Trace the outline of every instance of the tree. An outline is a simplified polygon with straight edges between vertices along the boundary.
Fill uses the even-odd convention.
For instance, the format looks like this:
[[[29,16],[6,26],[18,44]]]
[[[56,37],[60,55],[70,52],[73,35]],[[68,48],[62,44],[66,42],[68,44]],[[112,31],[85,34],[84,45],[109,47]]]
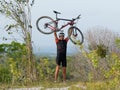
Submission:
[[[33,3],[31,4],[29,0],[0,0],[0,13],[4,15],[8,18],[10,18],[13,22],[13,24],[7,25],[6,26],[6,31],[8,31],[10,35],[11,34],[10,31],[11,32],[16,31],[23,39],[26,46],[27,52],[26,59],[27,65],[26,65],[27,67],[25,68],[27,72],[26,71],[26,76],[27,80],[32,81],[30,80],[35,80],[36,76],[35,75],[35,68],[34,64],[35,62],[33,58],[32,42],[31,38],[32,36],[32,32],[31,17],[31,6],[33,5],[34,1],[35,0],[30,1]]]
[[[108,29],[104,28],[106,29],[102,28],[91,28],[93,29],[89,29],[85,36],[86,36],[86,39],[89,46],[89,50],[93,50],[100,49],[101,45],[103,47],[101,48],[106,48],[106,51],[108,48],[109,52],[119,52],[118,48],[116,46],[115,42],[116,38],[119,38],[119,35],[113,32]]]

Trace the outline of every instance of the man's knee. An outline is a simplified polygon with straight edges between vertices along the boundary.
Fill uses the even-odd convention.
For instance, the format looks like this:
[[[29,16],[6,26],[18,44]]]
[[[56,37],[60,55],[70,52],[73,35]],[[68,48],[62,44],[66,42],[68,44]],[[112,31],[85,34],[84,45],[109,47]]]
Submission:
[[[60,68],[59,64],[58,66],[57,64],[56,69],[59,70]]]

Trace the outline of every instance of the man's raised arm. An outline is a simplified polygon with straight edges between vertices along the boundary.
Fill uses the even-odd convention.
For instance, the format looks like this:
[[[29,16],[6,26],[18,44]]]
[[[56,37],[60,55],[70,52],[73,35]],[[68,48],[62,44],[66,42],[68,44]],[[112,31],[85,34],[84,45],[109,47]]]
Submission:
[[[55,39],[58,39],[56,32],[54,32],[54,35]]]

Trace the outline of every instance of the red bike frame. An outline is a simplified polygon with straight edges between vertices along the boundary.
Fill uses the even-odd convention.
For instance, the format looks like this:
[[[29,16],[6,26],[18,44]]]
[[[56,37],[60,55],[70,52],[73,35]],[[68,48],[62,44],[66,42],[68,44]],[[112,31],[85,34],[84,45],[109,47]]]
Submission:
[[[69,19],[65,19],[59,18],[58,19],[57,14],[61,14],[59,12],[55,12],[54,10],[54,12],[56,15],[56,20],[55,20],[51,22],[48,23],[50,23],[55,22],[56,26],[57,27],[54,27],[51,25],[47,23],[45,25],[49,28],[54,31],[56,31],[60,30],[69,25],[72,26],[76,23],[74,21],[77,19],[79,19],[80,15],[76,18],[71,20]],[[65,21],[69,21],[69,22],[63,25],[59,28],[58,27],[58,23],[60,20]]]

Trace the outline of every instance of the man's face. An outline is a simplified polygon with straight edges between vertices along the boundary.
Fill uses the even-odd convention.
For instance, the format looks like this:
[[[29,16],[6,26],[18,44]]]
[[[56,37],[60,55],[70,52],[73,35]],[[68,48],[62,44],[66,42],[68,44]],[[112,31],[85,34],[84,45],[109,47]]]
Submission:
[[[62,36],[59,36],[59,39],[62,40],[64,39],[64,36],[60,35]]]

